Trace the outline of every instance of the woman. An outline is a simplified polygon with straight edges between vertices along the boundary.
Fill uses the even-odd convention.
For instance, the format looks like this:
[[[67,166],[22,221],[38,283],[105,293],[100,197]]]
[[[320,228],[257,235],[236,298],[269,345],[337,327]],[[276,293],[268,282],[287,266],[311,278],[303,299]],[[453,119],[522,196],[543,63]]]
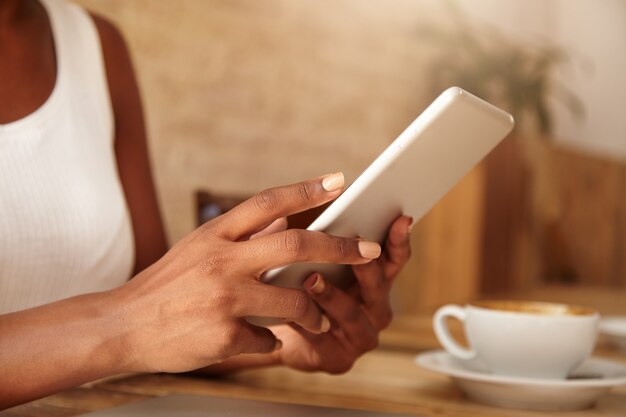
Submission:
[[[3,0],[0,4],[0,314],[0,405],[5,407],[39,397],[95,379],[124,372],[182,372],[210,366],[203,371],[217,373],[248,367],[282,364],[299,370],[347,371],[359,355],[376,346],[378,333],[390,322],[389,285],[409,258],[408,231],[413,219],[401,216],[392,224],[383,254],[377,243],[298,230],[285,231],[284,216],[320,205],[339,196],[344,186],[343,174],[338,173],[264,191],[190,234],[167,252],[149,167],[141,104],[129,56],[121,35],[110,23],[62,0]],[[257,277],[272,267],[300,261],[351,263],[358,282],[348,293],[334,287],[316,273],[306,279],[303,291],[278,288],[261,283]],[[252,326],[243,319],[248,316],[283,317],[289,323],[269,329]]]

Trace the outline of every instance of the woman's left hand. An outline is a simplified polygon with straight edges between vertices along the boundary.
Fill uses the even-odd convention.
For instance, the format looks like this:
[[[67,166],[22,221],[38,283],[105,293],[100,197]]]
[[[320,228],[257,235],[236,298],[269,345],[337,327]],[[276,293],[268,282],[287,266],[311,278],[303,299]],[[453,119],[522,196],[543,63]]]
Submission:
[[[392,318],[392,312],[390,304],[390,290],[393,281],[410,257],[409,228],[412,222],[411,217],[401,216],[391,225],[383,254],[376,260],[366,264],[352,266],[357,282],[346,292],[332,285],[319,274],[315,273],[308,277],[304,285],[305,289],[325,313],[331,322],[331,331],[320,334],[313,334],[295,325],[288,324],[272,327],[272,331],[283,343],[283,347],[270,355],[276,355],[275,361],[292,368],[307,371],[325,371],[331,373],[343,373],[351,369],[356,359],[366,352],[377,347],[379,332],[388,326]]]

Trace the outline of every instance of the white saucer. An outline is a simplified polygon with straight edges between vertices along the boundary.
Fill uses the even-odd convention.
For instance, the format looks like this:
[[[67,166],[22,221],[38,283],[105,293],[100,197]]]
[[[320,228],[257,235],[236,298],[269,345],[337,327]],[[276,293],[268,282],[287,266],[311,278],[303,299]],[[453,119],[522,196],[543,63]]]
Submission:
[[[602,334],[606,336],[611,343],[626,352],[626,316],[606,316],[608,317],[603,317],[600,323],[600,330]]]
[[[592,407],[598,398],[613,387],[626,384],[626,364],[600,359],[591,358],[586,361],[566,380],[556,380],[503,376],[491,374],[474,361],[466,361],[460,360],[441,350],[419,354],[415,360],[416,364],[423,368],[450,376],[457,385],[471,398],[479,402],[500,407],[533,410],[577,410]]]

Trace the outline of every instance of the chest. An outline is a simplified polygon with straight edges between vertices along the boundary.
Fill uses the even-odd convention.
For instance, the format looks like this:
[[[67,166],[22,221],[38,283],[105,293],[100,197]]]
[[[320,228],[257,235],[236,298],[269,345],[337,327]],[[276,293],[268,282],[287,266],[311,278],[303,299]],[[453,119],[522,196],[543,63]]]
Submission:
[[[0,150],[0,240],[9,239],[15,243],[19,241],[28,246],[45,244],[49,247],[63,245],[65,251],[78,252],[97,246],[97,241],[108,235],[125,215],[125,202],[116,178],[114,160],[111,152],[104,147],[97,149],[83,149],[79,146],[62,145],[48,138],[37,146],[24,142],[14,144],[10,152]],[[47,146],[55,142],[57,146]]]
[[[5,124],[17,120],[31,113],[41,106],[51,94],[54,88],[57,73],[54,41],[49,20],[41,6],[34,6],[30,9],[25,11],[26,17],[11,24],[4,24],[0,29],[0,86],[0,124]]]

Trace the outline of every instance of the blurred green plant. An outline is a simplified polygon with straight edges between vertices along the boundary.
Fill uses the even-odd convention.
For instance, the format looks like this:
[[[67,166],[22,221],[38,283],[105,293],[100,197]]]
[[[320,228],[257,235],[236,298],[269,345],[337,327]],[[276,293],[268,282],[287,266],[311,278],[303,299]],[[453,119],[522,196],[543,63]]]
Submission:
[[[449,0],[445,4],[452,20],[450,29],[436,24],[420,27],[419,36],[430,43],[438,49],[436,56],[428,69],[434,92],[439,92],[451,85],[457,85],[487,100],[497,103],[515,116],[517,126],[522,126],[530,116],[543,137],[548,137],[552,133],[554,116],[550,104],[551,97],[564,104],[576,119],[584,116],[584,106],[578,97],[571,91],[552,77],[553,70],[559,66],[569,63],[570,59],[565,50],[554,45],[543,45],[524,43],[512,40],[499,30],[481,23],[480,30],[472,24],[471,19],[455,1]]]

